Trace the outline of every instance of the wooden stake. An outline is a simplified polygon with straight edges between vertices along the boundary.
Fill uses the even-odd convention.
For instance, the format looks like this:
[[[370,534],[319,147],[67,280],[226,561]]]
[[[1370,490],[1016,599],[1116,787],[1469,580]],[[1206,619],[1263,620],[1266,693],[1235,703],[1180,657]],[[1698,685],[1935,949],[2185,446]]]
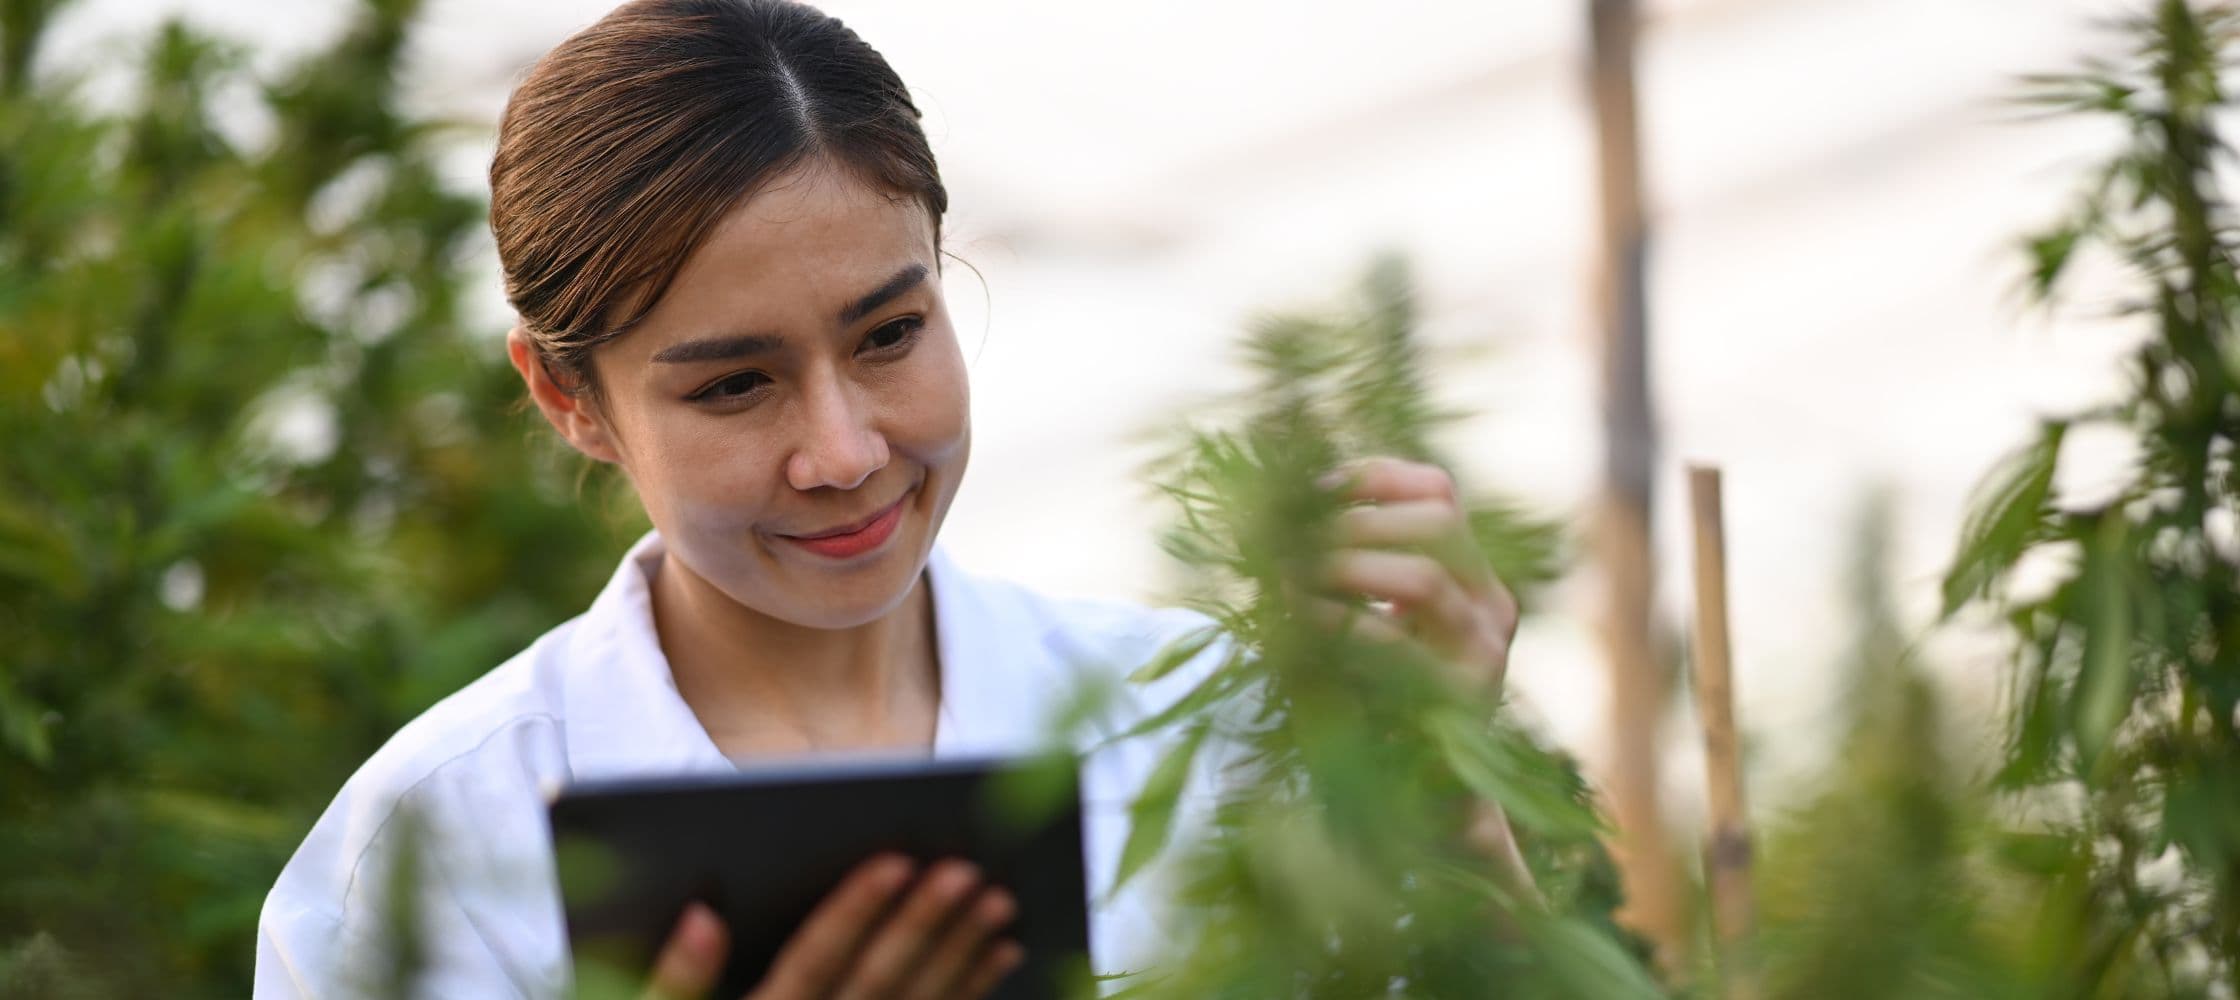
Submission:
[[[1627,898],[1619,917],[1653,944],[1661,967],[1675,973],[1686,968],[1686,914],[1679,870],[1668,839],[1660,801],[1660,735],[1670,699],[1669,674],[1654,638],[1653,482],[1659,443],[1651,404],[1646,293],[1647,242],[1634,68],[1639,16],[1635,0],[1590,0],[1591,88],[1599,167],[1599,265],[1595,292],[1600,340],[1605,460],[1593,547],[1605,590],[1602,634],[1610,672],[1609,760],[1602,778],[1615,828],[1611,848]]]
[[[1757,994],[1747,947],[1754,920],[1751,849],[1733,704],[1721,474],[1717,467],[1696,465],[1688,469],[1695,556],[1694,574],[1695,618],[1692,673],[1694,693],[1704,738],[1710,825],[1704,865],[1713,905],[1714,927],[1719,945],[1718,964],[1728,999],[1747,1000]]]

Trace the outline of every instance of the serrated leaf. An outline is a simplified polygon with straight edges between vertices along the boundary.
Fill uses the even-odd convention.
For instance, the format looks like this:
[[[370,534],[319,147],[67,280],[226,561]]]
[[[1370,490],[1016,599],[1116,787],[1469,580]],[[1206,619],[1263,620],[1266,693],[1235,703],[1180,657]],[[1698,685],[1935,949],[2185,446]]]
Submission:
[[[1994,581],[2004,575],[2034,540],[2048,504],[2067,424],[2058,420],[2046,423],[2038,441],[2006,462],[2005,468],[1994,474],[1963,531],[1962,544],[1943,583],[1943,617],[1949,617],[1970,601],[1986,594]]]
[[[1555,524],[1527,516],[1520,508],[1506,502],[1484,501],[1472,504],[1467,516],[1470,534],[1489,564],[1508,588],[1521,596],[1554,580],[1562,571],[1562,534]]]
[[[1532,829],[1552,833],[1591,834],[1601,827],[1594,813],[1571,796],[1569,789],[1554,781],[1562,772],[1550,762],[1535,776],[1532,756],[1539,753],[1519,736],[1454,710],[1439,710],[1426,718],[1423,725],[1454,775],[1478,795],[1502,806],[1513,821]]]
[[[1221,633],[1217,628],[1209,626],[1192,630],[1170,643],[1151,661],[1128,675],[1128,682],[1142,684],[1154,682],[1170,674],[1176,669],[1194,659],[1214,642]]]
[[[1130,828],[1109,893],[1115,895],[1150,862],[1164,851],[1171,836],[1178,805],[1197,755],[1209,732],[1209,727],[1202,725],[1189,728],[1173,747],[1169,748],[1146,780],[1141,792],[1129,807]]]
[[[1243,683],[1231,666],[1236,660],[1233,652],[1230,657],[1170,705],[1133,725],[1111,741],[1117,742],[1138,737],[1168,727],[1186,717],[1206,710],[1238,689]]]

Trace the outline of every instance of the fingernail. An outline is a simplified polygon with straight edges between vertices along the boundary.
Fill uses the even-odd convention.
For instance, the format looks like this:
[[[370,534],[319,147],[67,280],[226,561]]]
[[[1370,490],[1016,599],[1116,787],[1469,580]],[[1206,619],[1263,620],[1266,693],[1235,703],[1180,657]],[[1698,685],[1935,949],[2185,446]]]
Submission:
[[[878,861],[877,877],[880,882],[895,885],[906,881],[912,877],[916,869],[915,861],[907,856],[896,854],[888,854]]]
[[[720,919],[711,908],[702,903],[696,902],[689,905],[683,918],[684,927],[679,932],[687,950],[696,957],[704,959],[713,957],[721,947],[720,937],[722,928]]]
[[[1000,926],[1009,922],[1016,913],[1016,900],[1010,893],[1001,889],[992,889],[982,905],[982,911],[987,923],[993,926]]]
[[[954,860],[949,863],[949,878],[954,889],[960,891],[971,887],[981,881],[981,872],[979,867],[970,862],[961,860]]]

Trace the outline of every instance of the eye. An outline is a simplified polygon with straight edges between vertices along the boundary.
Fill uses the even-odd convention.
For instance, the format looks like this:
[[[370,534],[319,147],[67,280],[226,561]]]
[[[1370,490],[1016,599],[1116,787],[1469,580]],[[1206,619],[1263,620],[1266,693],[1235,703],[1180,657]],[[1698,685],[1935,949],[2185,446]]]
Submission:
[[[895,320],[876,329],[867,335],[859,349],[859,353],[877,354],[902,350],[914,341],[924,326],[924,319],[912,316]]]
[[[697,402],[719,402],[742,399],[751,395],[772,380],[760,371],[743,371],[726,376],[700,389],[688,398]]]

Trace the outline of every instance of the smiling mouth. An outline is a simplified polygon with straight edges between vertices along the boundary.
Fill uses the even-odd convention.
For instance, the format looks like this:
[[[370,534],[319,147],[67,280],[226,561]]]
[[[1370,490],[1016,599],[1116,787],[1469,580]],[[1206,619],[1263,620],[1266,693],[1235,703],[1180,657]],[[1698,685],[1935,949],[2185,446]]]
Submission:
[[[864,519],[836,528],[810,534],[792,535],[782,534],[778,537],[817,554],[834,558],[845,558],[863,554],[879,547],[892,535],[911,492],[907,492],[893,503]]]

